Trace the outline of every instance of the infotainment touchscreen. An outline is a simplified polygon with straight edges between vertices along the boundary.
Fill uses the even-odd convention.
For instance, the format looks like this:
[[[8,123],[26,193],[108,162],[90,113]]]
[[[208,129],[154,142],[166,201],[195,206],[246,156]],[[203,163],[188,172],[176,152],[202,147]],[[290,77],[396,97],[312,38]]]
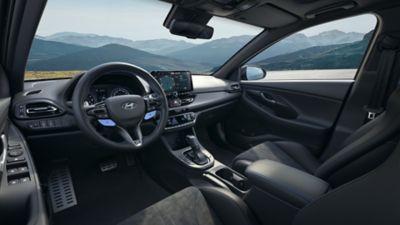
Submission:
[[[184,92],[188,92],[193,90],[191,73],[187,71],[154,71],[156,72],[152,72],[152,74],[158,81],[164,90],[167,94],[175,92],[181,93]]]

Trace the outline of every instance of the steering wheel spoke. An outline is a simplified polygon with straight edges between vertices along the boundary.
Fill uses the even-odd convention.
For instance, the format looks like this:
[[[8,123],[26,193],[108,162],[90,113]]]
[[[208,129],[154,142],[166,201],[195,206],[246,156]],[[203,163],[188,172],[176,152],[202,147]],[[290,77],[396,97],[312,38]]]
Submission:
[[[159,94],[155,93],[150,93],[152,94],[148,94],[143,97],[145,101],[146,105],[146,111],[149,112],[151,112],[160,109],[163,103],[163,99]]]
[[[140,124],[134,128],[132,132],[130,132],[126,129],[122,127],[118,126],[116,127],[117,129],[118,134],[128,143],[133,145],[137,148],[142,146],[143,142],[143,136],[141,131]]]
[[[107,119],[109,118],[109,114],[105,104],[104,102],[100,102],[93,105],[86,106],[84,107],[87,115],[93,117],[94,117],[97,119]]]

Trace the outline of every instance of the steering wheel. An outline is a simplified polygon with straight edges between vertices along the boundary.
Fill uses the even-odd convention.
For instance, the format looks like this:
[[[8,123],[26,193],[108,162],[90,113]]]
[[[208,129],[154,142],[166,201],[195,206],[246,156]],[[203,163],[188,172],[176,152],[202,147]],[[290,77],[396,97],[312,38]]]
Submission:
[[[161,86],[153,76],[143,69],[131,64],[123,63],[107,63],[95,67],[83,74],[76,86],[72,98],[72,104],[74,115],[81,131],[94,141],[101,145],[109,148],[130,151],[140,149],[156,140],[162,133],[166,125],[168,117],[168,106],[166,96]],[[89,93],[90,88],[95,81],[101,77],[111,73],[117,73],[129,76],[135,79],[139,77],[148,83],[151,91],[143,95],[125,95],[110,97],[103,101],[89,106],[84,103]],[[150,134],[146,136],[142,136],[141,125],[145,115],[150,112],[158,112],[158,119],[156,126]],[[104,136],[96,127],[99,123],[106,127],[105,129],[112,129],[111,132],[118,135],[122,141],[113,140]]]

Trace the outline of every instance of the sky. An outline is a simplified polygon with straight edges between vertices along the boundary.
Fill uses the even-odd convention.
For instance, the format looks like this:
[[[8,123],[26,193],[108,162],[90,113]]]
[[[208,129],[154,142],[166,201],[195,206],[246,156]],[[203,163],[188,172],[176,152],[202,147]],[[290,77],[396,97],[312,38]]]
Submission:
[[[70,32],[89,33],[127,38],[133,40],[144,40],[164,38],[178,40],[183,40],[195,43],[201,43],[205,40],[194,40],[179,36],[171,35],[167,29],[161,26],[171,6],[170,4],[154,0],[48,0],[48,2],[38,29],[37,35],[46,36],[59,32]],[[370,15],[365,15],[358,18],[351,18],[344,21],[343,20],[330,23],[326,26],[319,26],[300,32],[309,36],[314,35],[327,30],[337,29],[347,32],[357,32],[366,33],[374,28],[376,21],[375,17]],[[214,27],[214,34],[213,39],[242,35],[256,35],[262,31],[262,28],[256,27],[225,19],[215,17],[210,21],[209,25]]]

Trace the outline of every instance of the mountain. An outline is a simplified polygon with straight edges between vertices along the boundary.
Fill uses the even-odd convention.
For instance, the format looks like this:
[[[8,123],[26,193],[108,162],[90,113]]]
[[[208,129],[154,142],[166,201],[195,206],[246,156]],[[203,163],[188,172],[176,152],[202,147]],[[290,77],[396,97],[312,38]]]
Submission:
[[[206,71],[212,68],[196,63],[193,63],[156,55],[122,45],[114,44],[110,44],[97,48],[90,48],[81,51],[63,55],[58,57],[37,61],[32,61],[28,63],[27,70],[40,71],[67,70],[86,70],[103,63],[117,61],[132,63],[141,67],[149,71],[156,70],[186,70],[189,68],[195,71]]]
[[[42,39],[70,44],[78,45],[97,48],[110,44],[116,44],[123,45],[151,53],[159,55],[165,55],[175,51],[186,49],[194,46],[195,45],[184,41],[180,41],[165,39],[159,39],[139,41],[134,41],[124,38],[115,37],[92,34],[69,32],[61,32],[49,36],[41,37]]]
[[[353,32],[349,32],[347,33],[342,31],[336,30],[332,30],[324,32],[323,32],[313,36],[312,36],[308,38],[313,42],[313,46],[322,46],[338,44],[353,43],[351,42],[359,41],[363,39],[364,34],[360,33]]]
[[[95,48],[99,47],[113,43],[113,44],[117,44],[129,46],[133,41],[128,39],[116,37],[104,36],[93,34],[80,33],[70,32],[62,32],[51,35],[43,37],[45,40],[49,40],[59,42],[71,44],[91,47]]]
[[[264,68],[267,70],[295,70],[318,69],[345,69],[358,68],[360,64],[370,39],[370,33],[367,33],[361,41],[351,43],[334,45],[312,47],[294,52],[273,57],[254,63],[255,64]]]
[[[309,37],[301,33],[294,34],[285,38],[273,45],[267,50],[262,52],[251,61],[256,62],[268,58],[304,49],[315,46],[323,46],[350,43],[362,40],[364,34],[352,32],[348,33],[336,30],[331,30]],[[167,55],[168,56],[178,59],[189,59],[209,65],[214,66],[220,65],[224,62],[241,48],[249,41],[251,40],[252,36],[235,36],[235,37],[219,39],[212,41],[183,50],[177,51]]]
[[[296,33],[285,38],[271,46],[268,50],[262,52],[251,61],[253,62],[260,61],[260,60],[292,52],[310,47],[315,46],[314,42],[308,37],[305,35],[301,33]]]
[[[241,48],[252,39],[252,36],[243,35],[245,36],[236,36],[228,38],[224,38],[218,39],[201,44],[188,49],[177,51],[167,55],[167,56],[181,60],[189,60],[200,63],[212,66],[218,66],[225,62],[227,59],[233,55]]]
[[[173,52],[190,48],[196,45],[194,44],[183,41],[179,41],[166,39],[153,39],[155,40],[150,40],[134,41],[132,45],[130,45],[130,47],[142,50],[151,53],[161,55],[167,55]]]
[[[29,57],[29,61],[34,61],[53,58],[63,55],[72,53],[88,49],[88,47],[81,46],[77,45],[67,44],[58,42],[50,41],[46,41],[42,39],[38,39],[36,36],[33,41]]]
[[[136,41],[123,38],[71,32],[63,32],[48,36],[36,36],[33,43],[28,63],[28,69],[40,70],[87,69],[103,62],[114,61],[123,61],[138,64],[150,70],[161,69],[192,69],[197,72],[217,68],[221,65],[251,40],[253,36],[244,35],[218,39],[199,44],[194,44],[182,41],[163,39]],[[362,34],[353,32],[347,33],[336,30],[331,30],[309,37],[301,33],[294,34],[276,43],[253,59],[250,63],[260,62],[264,65],[268,65],[268,69],[285,68],[299,67],[296,63],[291,66],[292,60],[304,60],[322,56],[326,53],[349,43],[356,42],[362,40]],[[342,65],[354,64],[354,60],[350,59]],[[301,66],[311,68],[312,61],[305,64]],[[62,60],[66,60],[66,64],[62,64]],[[329,66],[335,66],[334,62]]]

